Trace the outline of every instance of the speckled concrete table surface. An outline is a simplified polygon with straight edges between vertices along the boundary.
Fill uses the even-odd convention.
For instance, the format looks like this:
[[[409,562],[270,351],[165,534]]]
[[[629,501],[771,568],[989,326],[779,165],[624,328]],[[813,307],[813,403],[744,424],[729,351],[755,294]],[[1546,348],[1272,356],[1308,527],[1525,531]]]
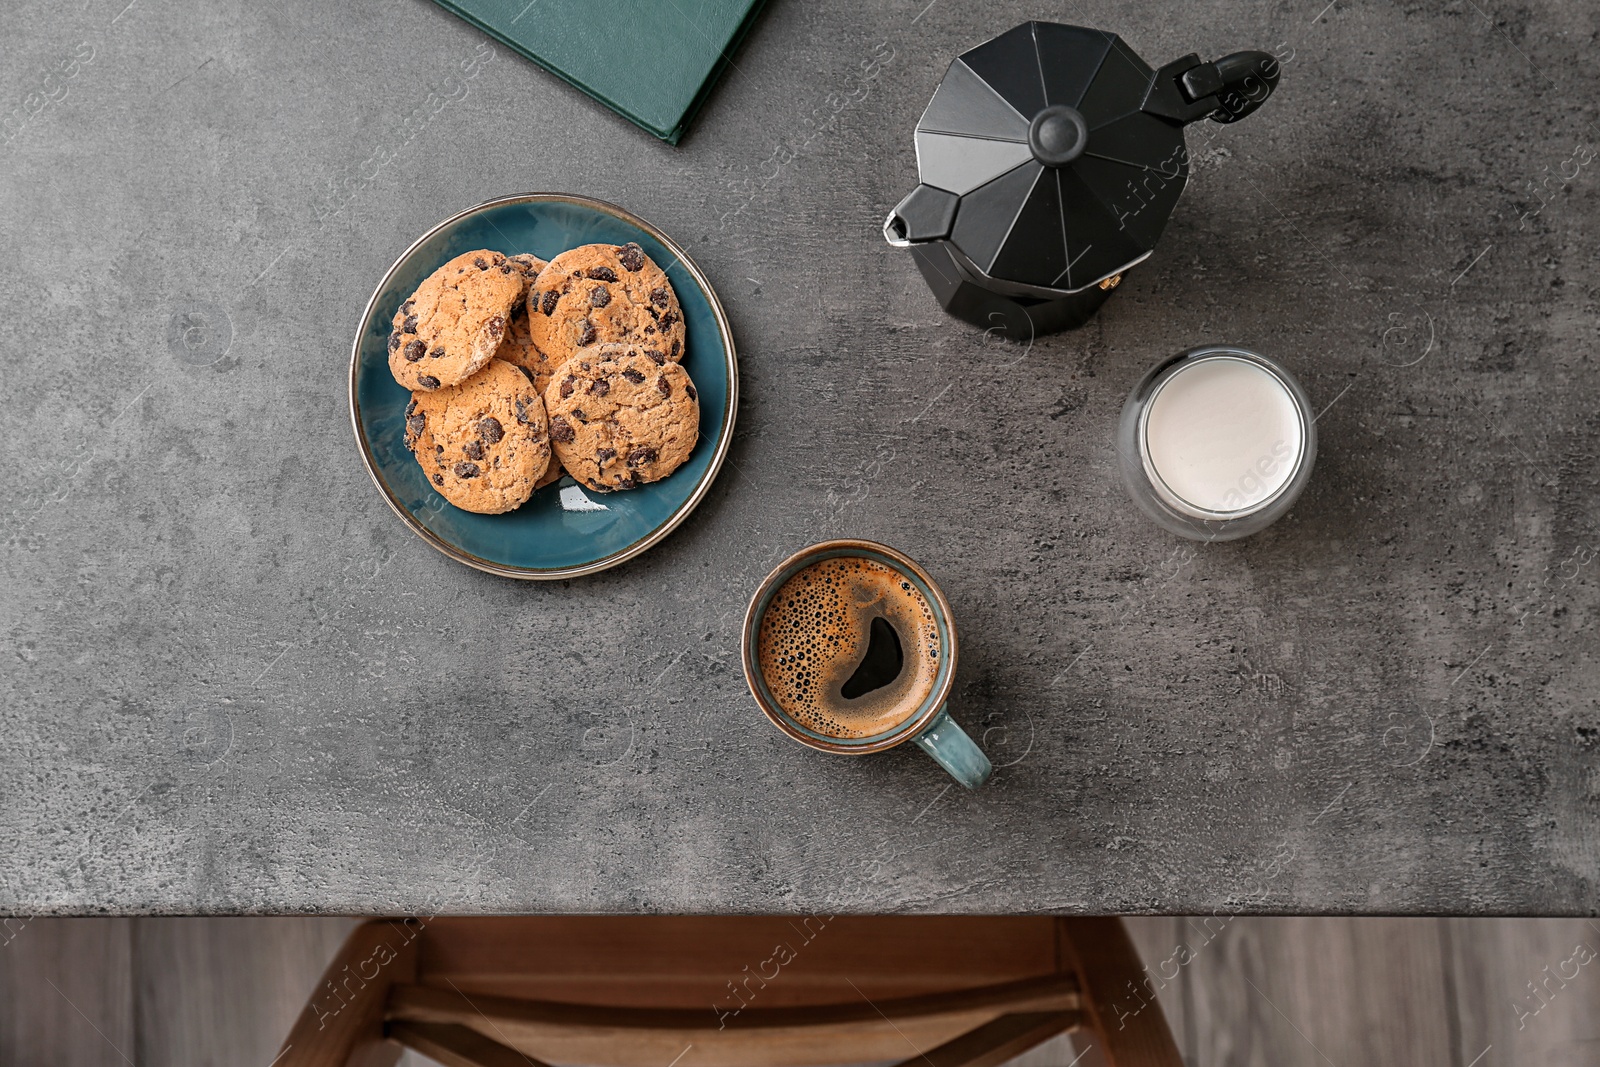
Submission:
[[[680,148],[660,143],[423,0],[328,5],[28,0],[6,11],[0,54],[0,284],[9,451],[0,553],[0,913],[1086,911],[1594,914],[1600,865],[1600,381],[1596,381],[1598,17],[1592,4],[1153,3],[772,2]],[[389,263],[433,222],[490,197],[532,190],[578,191],[624,204],[681,240],[721,290],[740,346],[743,400],[730,461],[692,519],[644,557],[584,581],[519,584],[456,565],[401,527],[362,470],[346,414],[348,345],[363,304]],[[882,216],[916,181],[911,129],[952,56],[1031,16],[1116,30],[1150,62],[1261,47],[1284,57],[1280,92],[1246,123],[1191,126],[1192,177],[1161,244],[1086,328],[1019,347],[943,316],[907,257],[881,240]],[[862,760],[819,755],[779,735],[746,693],[737,645],[746,598],[775,561],[809,542],[844,534],[886,541],[924,562],[953,602],[964,646],[952,709],[1000,767],[989,786],[967,795],[912,746]],[[1225,340],[1284,359],[1321,410],[1318,470],[1296,509],[1262,535],[1229,545],[1180,543],[1145,520],[1120,488],[1111,437],[1125,392],[1161,356]]]

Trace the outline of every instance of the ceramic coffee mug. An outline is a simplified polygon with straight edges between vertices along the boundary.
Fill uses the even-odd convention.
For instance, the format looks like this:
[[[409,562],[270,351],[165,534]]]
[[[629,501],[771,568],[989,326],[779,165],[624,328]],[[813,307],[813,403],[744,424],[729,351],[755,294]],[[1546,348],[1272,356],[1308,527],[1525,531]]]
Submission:
[[[945,705],[954,679],[957,657],[957,634],[947,599],[928,574],[910,558],[887,546],[863,540],[837,539],[811,546],[782,561],[762,582],[750,603],[744,623],[741,643],[744,674],[754,697],[768,718],[790,737],[820,751],[854,756],[882,751],[912,740],[966,788],[976,788],[989,778],[993,767],[982,751],[951,718]],[[815,563],[842,557],[863,558],[890,568],[915,587],[932,611],[938,644],[937,670],[931,689],[911,714],[882,732],[871,736],[845,737],[818,732],[784,711],[759,666],[759,644],[762,625],[776,593],[796,574]]]

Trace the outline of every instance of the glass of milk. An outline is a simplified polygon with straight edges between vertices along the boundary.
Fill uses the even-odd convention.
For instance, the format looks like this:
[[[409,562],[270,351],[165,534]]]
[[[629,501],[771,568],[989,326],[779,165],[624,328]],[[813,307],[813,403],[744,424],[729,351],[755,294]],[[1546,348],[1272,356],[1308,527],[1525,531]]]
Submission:
[[[1123,408],[1117,442],[1121,472],[1132,499],[1163,528],[1182,536],[1205,541],[1234,539],[1257,532],[1288,511],[1310,477],[1316,449],[1314,418],[1304,391],[1280,363],[1257,353],[1227,345],[1196,348],[1158,364],[1133,390]]]

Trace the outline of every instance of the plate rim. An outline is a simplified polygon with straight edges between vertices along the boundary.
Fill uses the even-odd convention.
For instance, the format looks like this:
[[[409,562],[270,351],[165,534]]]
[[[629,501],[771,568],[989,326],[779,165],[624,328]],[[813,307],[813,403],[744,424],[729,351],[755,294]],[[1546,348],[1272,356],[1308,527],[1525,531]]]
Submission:
[[[364,468],[389,507],[405,526],[447,557],[478,570],[499,576],[523,580],[564,580],[605,571],[638,556],[665,538],[693,512],[715,481],[732,443],[738,411],[739,387],[738,362],[731,326],[718,294],[702,270],[682,246],[647,220],[609,201],[577,194],[550,192],[530,192],[494,198],[458,212],[432,226],[408,246],[385,271],[360,315],[351,349],[348,389],[351,422]],[[725,431],[695,489],[665,520],[639,540],[601,559],[575,566],[541,569],[509,566],[477,556],[433,533],[399,503],[378,473],[369,441],[362,426],[357,392],[362,340],[374,309],[393,276],[419,247],[444,228],[489,208],[528,202],[568,203],[600,210],[640,228],[674,254],[706,295],[721,335],[729,380]]]

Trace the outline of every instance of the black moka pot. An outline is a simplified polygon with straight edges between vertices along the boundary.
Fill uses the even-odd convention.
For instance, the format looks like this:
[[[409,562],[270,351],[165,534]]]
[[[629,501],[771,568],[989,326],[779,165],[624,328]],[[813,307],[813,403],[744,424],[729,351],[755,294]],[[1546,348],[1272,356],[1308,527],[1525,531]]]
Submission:
[[[888,215],[883,232],[890,245],[910,248],[921,272],[943,307],[953,315],[1018,340],[1081,325],[1098,309],[1127,270],[1149,257],[1187,180],[1189,164],[1182,127],[1203,118],[1233,123],[1261,106],[1278,82],[1279,64],[1270,54],[1248,50],[1205,64],[1193,53],[1154,71],[1115,34],[1063,24],[1030,21],[954,59],[914,131],[920,184]]]

